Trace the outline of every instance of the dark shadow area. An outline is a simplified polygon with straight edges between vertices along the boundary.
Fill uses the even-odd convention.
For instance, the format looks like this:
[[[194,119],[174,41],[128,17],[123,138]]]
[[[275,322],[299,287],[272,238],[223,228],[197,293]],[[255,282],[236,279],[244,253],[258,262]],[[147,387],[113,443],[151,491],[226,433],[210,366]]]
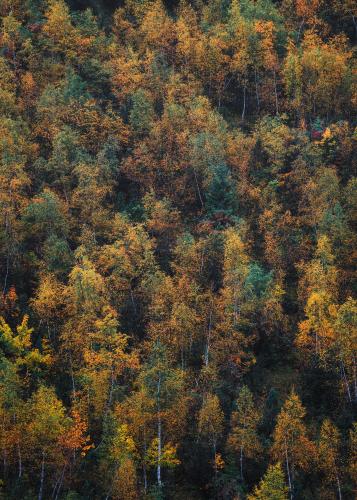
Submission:
[[[114,11],[124,2],[120,0],[66,0],[72,10],[84,10],[88,8],[91,8],[95,14],[104,20],[111,16]]]

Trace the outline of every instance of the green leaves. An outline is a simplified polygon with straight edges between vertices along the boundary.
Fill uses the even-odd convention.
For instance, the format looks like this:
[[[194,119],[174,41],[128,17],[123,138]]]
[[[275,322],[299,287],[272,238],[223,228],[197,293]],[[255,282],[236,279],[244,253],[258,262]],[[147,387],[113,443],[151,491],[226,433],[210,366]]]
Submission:
[[[286,485],[283,471],[280,462],[275,465],[270,465],[266,473],[260,483],[255,489],[253,494],[248,496],[248,500],[288,500],[288,489]]]
[[[149,94],[142,89],[139,89],[132,95],[131,100],[132,101],[131,108],[129,114],[129,121],[135,132],[139,134],[148,133],[153,124],[154,115],[154,111],[152,101]]]
[[[158,463],[161,465],[164,467],[173,468],[177,466],[181,463],[177,456],[177,446],[167,443],[162,447],[160,458],[158,462],[158,438],[154,438],[149,447],[147,451],[146,457],[146,461],[148,465],[152,467],[156,467]]]
[[[212,179],[208,187],[206,194],[206,210],[210,218],[218,215],[231,216],[235,215],[237,204],[237,196],[234,183],[231,176],[228,167],[224,164],[222,164],[212,168]]]
[[[23,320],[16,328],[16,332],[13,332],[12,330],[2,317],[0,317],[0,346],[5,357],[9,357],[15,364],[18,370],[25,368],[28,370],[41,373],[42,368],[49,365],[52,359],[50,354],[46,348],[46,343],[44,343],[42,352],[40,352],[38,348],[33,347],[31,337],[34,329],[28,327],[28,316],[24,316]]]

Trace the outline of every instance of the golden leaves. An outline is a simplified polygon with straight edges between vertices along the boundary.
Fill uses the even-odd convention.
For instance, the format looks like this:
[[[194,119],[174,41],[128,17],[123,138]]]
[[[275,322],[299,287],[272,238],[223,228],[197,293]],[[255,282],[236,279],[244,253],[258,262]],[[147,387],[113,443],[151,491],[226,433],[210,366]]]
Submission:
[[[146,461],[148,465],[155,466],[159,463],[161,465],[165,467],[172,468],[176,467],[181,463],[177,456],[177,445],[175,445],[170,442],[167,443],[163,446],[160,454],[158,454],[158,445],[159,443],[158,438],[154,438],[151,443],[147,451],[146,457]]]

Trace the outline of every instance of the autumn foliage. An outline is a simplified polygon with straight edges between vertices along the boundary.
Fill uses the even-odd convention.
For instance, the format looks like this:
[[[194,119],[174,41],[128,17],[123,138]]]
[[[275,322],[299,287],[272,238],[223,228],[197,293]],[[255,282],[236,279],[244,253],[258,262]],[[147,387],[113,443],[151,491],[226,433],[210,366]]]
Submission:
[[[356,65],[357,9],[353,0],[97,0],[0,0],[0,498],[32,500],[136,499],[299,500],[355,499],[357,468],[357,312],[355,262],[356,254],[357,69]]]

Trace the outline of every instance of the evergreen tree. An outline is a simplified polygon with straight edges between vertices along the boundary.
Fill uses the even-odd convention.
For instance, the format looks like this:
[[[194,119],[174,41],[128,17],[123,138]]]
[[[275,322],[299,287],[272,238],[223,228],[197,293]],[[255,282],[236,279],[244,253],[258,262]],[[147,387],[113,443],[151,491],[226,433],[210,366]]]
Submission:
[[[210,217],[219,216],[227,216],[229,217],[235,215],[237,204],[237,197],[234,184],[228,168],[225,164],[221,164],[213,168],[212,178],[207,190],[206,197],[206,208],[207,212]]]

